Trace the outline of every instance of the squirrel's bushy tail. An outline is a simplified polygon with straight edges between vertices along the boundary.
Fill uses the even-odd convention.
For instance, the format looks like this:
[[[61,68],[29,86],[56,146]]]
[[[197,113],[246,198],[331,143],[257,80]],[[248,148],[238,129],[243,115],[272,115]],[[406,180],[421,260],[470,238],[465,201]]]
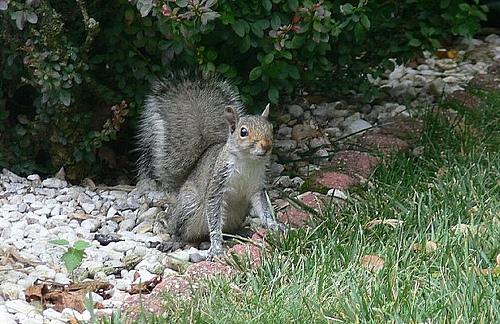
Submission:
[[[188,72],[173,73],[166,78],[157,81],[153,84],[151,94],[146,98],[144,108],[139,122],[138,145],[140,156],[138,163],[140,179],[147,178],[156,180],[167,190],[174,192],[178,190],[196,165],[198,159],[209,146],[219,143],[226,143],[228,135],[228,127],[224,115],[224,108],[228,105],[235,107],[239,114],[244,115],[243,105],[237,93],[228,81],[220,79],[214,75]]]

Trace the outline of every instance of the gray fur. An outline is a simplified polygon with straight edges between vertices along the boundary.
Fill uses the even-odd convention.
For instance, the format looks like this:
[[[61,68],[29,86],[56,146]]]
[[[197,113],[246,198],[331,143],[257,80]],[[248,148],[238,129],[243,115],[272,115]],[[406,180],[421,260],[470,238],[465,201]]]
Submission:
[[[194,168],[200,155],[211,145],[225,143],[227,139],[227,123],[222,112],[227,105],[234,106],[240,115],[244,113],[243,106],[237,94],[228,82],[209,75],[202,76],[198,73],[181,72],[155,82],[152,87],[152,93],[146,98],[144,108],[139,125],[138,147],[140,152],[139,167],[139,179],[148,178],[155,180],[167,191],[176,192]]]
[[[153,178],[167,191],[175,196],[173,205],[168,209],[167,216],[156,220],[177,240],[188,242],[199,242],[209,237],[211,244],[209,259],[222,255],[222,232],[233,233],[241,227],[251,207],[259,215],[264,225],[276,229],[265,193],[265,173],[273,140],[272,126],[267,120],[268,109],[262,116],[246,116],[239,98],[227,82],[210,76],[190,78],[188,74],[183,74],[159,81],[153,87],[153,92],[147,99],[140,124],[139,145],[142,155],[139,162],[141,178]],[[248,136],[240,136],[242,127],[248,132]]]

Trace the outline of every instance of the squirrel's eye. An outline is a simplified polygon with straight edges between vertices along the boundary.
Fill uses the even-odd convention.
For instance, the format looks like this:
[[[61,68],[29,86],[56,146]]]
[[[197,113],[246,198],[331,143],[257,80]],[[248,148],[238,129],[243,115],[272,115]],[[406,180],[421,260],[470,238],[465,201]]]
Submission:
[[[248,136],[248,132],[247,128],[243,127],[240,130],[240,136],[242,137],[246,137]]]

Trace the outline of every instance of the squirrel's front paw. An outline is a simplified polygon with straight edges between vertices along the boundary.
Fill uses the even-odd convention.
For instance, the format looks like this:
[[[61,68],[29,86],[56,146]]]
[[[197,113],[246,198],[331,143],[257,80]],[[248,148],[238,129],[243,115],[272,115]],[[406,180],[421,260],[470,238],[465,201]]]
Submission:
[[[212,242],[209,251],[208,249],[208,254],[206,260],[209,261],[213,261],[218,258],[221,259],[223,255],[222,244],[219,242]]]
[[[285,231],[287,230],[285,225],[276,221],[270,217],[269,217],[265,219],[265,222],[263,222],[264,227],[271,230],[276,231]]]

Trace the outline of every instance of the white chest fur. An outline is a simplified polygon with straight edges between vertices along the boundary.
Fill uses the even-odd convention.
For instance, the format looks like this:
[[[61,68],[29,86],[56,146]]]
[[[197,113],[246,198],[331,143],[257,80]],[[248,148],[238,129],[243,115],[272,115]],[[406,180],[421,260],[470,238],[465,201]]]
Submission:
[[[227,180],[224,194],[223,205],[223,223],[224,231],[230,231],[233,229],[241,227],[241,224],[248,213],[250,208],[251,197],[260,192],[263,188],[265,179],[266,163],[266,159],[239,159],[236,157],[230,162],[232,170]]]

